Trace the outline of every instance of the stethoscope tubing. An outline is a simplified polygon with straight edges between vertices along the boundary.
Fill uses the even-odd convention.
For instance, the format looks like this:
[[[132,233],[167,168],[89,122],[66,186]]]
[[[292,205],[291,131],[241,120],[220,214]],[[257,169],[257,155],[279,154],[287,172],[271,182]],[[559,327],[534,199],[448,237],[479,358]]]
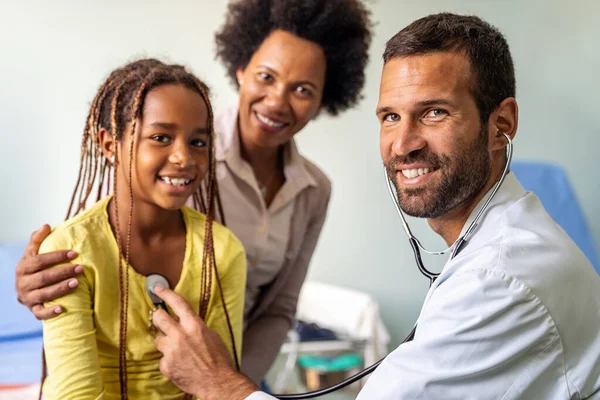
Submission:
[[[507,160],[501,177],[494,187],[484,204],[463,235],[456,240],[450,247],[442,251],[428,251],[424,247],[412,233],[408,224],[400,207],[397,196],[393,189],[391,182],[384,167],[385,177],[389,192],[398,213],[402,221],[403,226],[414,254],[416,264],[420,272],[430,280],[430,288],[440,274],[428,270],[423,263],[420,250],[432,255],[442,255],[452,251],[450,260],[457,256],[467,242],[467,239],[473,234],[478,223],[502,184],[510,169],[513,151],[513,144],[511,139],[506,133],[500,132],[505,136],[508,141],[506,153]],[[281,400],[290,400],[309,399],[319,397],[339,390],[355,382],[372,373],[382,362],[385,357],[375,363],[352,376],[332,386],[314,391],[304,393],[292,394],[275,394],[274,397]],[[411,341],[415,335],[417,324],[415,324],[412,330],[404,339],[401,344]]]

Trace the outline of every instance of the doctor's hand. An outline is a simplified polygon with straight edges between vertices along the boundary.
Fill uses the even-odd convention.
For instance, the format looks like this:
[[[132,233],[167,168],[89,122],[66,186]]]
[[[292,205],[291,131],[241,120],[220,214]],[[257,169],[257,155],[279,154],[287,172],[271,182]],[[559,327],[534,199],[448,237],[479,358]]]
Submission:
[[[162,309],[157,310],[153,315],[152,322],[165,335],[159,335],[155,341],[157,348],[163,355],[160,361],[160,369],[163,374],[182,390],[204,400],[219,400],[223,399],[242,400],[254,392],[259,390],[249,379],[234,370],[231,360],[231,356],[220,338],[214,331],[210,330],[182,297],[170,290],[160,287],[155,287],[155,294],[165,301],[179,318],[178,322]]]
[[[41,243],[52,232],[48,224],[44,226],[33,233],[23,255],[16,268],[16,289],[18,301],[25,305],[40,320],[53,318],[64,311],[60,306],[45,308],[43,303],[54,300],[65,295],[75,289],[79,285],[76,276],[83,272],[83,266],[67,264],[54,268],[49,268],[62,264],[66,264],[78,256],[76,252],[68,250],[62,250],[44,254],[38,254]]]

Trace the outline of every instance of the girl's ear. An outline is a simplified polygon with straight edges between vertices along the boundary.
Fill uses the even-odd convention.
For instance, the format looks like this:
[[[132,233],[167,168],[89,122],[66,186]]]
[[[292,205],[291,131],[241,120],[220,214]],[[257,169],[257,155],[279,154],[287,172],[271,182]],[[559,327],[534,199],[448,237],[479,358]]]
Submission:
[[[105,157],[109,160],[112,165],[115,161],[116,147],[116,142],[113,137],[113,135],[108,132],[105,128],[101,128],[98,134],[98,139],[103,153]]]

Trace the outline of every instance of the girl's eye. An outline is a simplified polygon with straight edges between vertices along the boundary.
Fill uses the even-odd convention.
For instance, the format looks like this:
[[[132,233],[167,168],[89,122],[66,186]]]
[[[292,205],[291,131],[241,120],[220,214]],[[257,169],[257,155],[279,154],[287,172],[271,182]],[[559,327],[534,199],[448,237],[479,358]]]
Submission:
[[[203,147],[207,146],[207,142],[205,140],[201,139],[195,139],[197,140],[192,140],[191,144],[195,147]]]
[[[151,137],[154,140],[161,143],[167,143],[170,139],[168,136],[164,135],[155,135]]]

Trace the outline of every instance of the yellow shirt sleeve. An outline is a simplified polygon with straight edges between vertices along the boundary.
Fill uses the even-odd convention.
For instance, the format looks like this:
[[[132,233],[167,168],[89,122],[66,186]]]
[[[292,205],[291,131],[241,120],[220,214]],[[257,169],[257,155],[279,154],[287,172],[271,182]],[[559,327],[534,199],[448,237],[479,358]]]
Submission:
[[[215,238],[226,236],[225,245],[217,255],[217,266],[225,303],[230,320],[235,340],[236,353],[241,364],[243,325],[244,301],[246,281],[246,255],[243,247],[237,238],[229,231],[222,236],[215,232]],[[233,347],[219,291],[218,285],[213,281],[213,294],[206,317],[207,326],[217,332],[225,344],[233,359]],[[215,224],[215,231],[220,228],[224,230],[222,226]]]
[[[44,387],[44,399],[48,400],[55,399],[66,400],[104,399],[104,392],[96,340],[96,331],[93,319],[92,294],[93,288],[90,282],[93,278],[89,269],[80,257],[72,262],[84,266],[84,272],[79,278],[79,286],[71,293],[52,302],[46,303],[45,306],[60,305],[67,311],[54,318],[43,321],[43,341],[48,370],[48,379]],[[64,249],[71,249],[73,244],[66,231],[55,231],[41,244],[40,253],[44,253]],[[83,253],[80,249],[76,249],[79,253]]]

